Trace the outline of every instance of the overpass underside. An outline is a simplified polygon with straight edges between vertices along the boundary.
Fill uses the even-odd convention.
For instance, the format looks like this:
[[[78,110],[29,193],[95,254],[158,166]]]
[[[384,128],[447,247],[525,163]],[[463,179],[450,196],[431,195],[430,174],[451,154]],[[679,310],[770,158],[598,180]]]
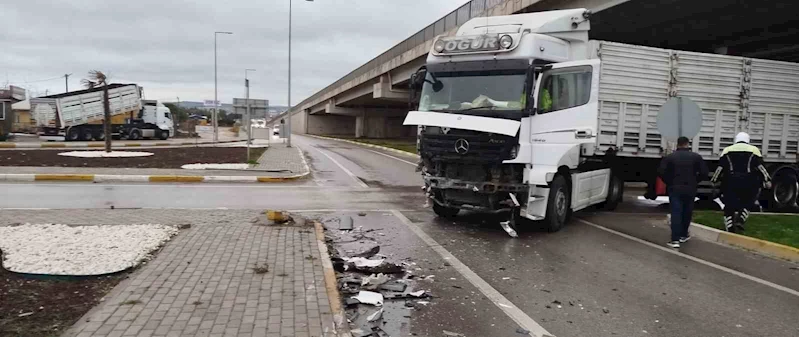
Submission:
[[[416,136],[415,127],[401,126],[408,109],[407,85],[411,74],[423,64],[434,37],[443,34],[454,34],[458,26],[472,17],[488,16],[571,8],[590,8],[593,12],[590,35],[592,39],[605,40],[665,48],[799,62],[799,1],[758,0],[506,0],[473,0],[326,88],[297,105],[292,111],[292,132],[300,133],[338,135],[373,138],[412,138]]]

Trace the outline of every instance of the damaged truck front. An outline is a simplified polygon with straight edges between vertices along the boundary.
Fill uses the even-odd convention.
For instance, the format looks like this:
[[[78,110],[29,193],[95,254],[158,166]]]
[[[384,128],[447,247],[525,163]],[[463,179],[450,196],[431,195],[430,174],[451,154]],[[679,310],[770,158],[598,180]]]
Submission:
[[[536,220],[546,220],[550,230],[555,231],[562,227],[575,207],[571,199],[574,175],[593,171],[590,205],[606,201],[611,172],[603,165],[593,165],[580,158],[583,149],[593,148],[596,125],[596,97],[591,95],[591,83],[599,66],[599,60],[584,60],[588,39],[588,10],[577,9],[518,15],[472,19],[461,26],[455,36],[436,38],[424,66],[411,77],[412,105],[404,124],[419,126],[418,144],[426,192],[433,203],[434,212],[441,217],[454,217],[461,209],[489,213],[511,213],[511,220],[505,224],[513,228],[520,217]],[[548,90],[572,91],[572,95],[552,95]],[[547,114],[562,109],[565,113]]]

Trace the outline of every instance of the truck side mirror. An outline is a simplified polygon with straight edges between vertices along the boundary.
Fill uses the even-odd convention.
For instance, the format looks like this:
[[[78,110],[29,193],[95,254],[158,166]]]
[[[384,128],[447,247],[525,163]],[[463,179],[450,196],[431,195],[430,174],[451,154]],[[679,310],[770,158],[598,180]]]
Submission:
[[[416,91],[421,90],[421,88],[425,80],[427,73],[427,71],[425,67],[423,67],[416,71],[411,77],[410,83],[411,89]]]

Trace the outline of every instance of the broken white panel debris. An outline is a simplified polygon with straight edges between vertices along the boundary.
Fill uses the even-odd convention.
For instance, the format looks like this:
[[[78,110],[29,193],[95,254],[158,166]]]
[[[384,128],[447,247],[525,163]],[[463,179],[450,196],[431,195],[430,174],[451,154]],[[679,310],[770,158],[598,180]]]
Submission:
[[[358,268],[372,268],[380,266],[385,260],[384,259],[376,260],[372,260],[360,257],[355,257],[351,258],[344,258],[345,262],[352,263]]]
[[[358,300],[360,303],[373,305],[378,306],[382,306],[384,301],[383,295],[379,293],[367,291],[360,291],[357,296],[351,298]]]

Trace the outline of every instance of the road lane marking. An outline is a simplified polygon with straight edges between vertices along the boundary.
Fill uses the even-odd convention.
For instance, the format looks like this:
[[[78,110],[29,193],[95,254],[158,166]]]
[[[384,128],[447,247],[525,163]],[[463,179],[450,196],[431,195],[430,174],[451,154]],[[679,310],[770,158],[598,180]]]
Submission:
[[[399,161],[413,166],[416,167],[417,165],[416,163],[410,162],[396,157],[389,155],[376,151],[368,149],[364,149],[364,150],[383,156],[394,159]]]
[[[735,275],[743,278],[790,294],[795,296],[799,296],[799,291],[794,290],[738,271],[692,256],[667,247],[656,244],[650,242],[621,232],[581,219],[575,219],[578,221],[590,226],[625,238],[648,246],[665,252],[685,258],[709,267]]]
[[[343,171],[353,179],[360,186],[364,188],[369,188],[369,186],[361,180],[353,173],[336,160],[326,153],[319,149],[315,147],[313,148],[329,159]]]
[[[534,320],[511,302],[468,267],[426,233],[419,227],[397,210],[390,211],[432,249],[437,253],[464,277],[508,316],[524,329],[530,331],[530,335],[538,337],[553,336]]]

